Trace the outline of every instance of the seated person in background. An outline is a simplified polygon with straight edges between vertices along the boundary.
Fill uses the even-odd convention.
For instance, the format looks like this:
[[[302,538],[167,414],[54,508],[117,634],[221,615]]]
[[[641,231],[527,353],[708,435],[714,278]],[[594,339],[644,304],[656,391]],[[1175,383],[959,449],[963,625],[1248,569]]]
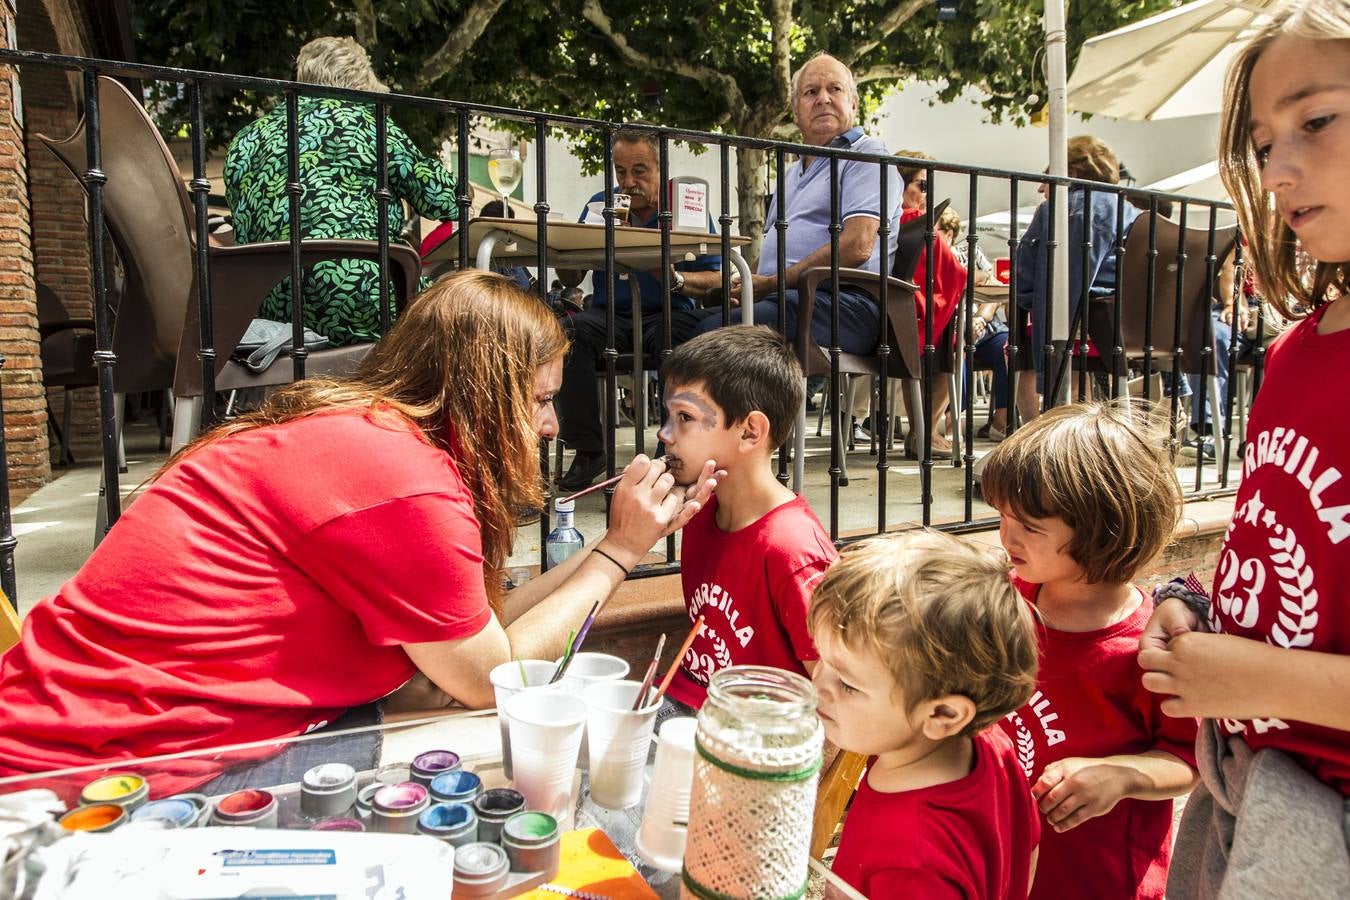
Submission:
[[[1046,823],[1033,899],[1163,898],[1172,849],[1173,797],[1186,793],[1194,784],[1196,721],[1163,714],[1164,696],[1145,690],[1137,653],[1154,604],[1132,580],[1170,541],[1181,510],[1181,495],[1174,470],[1160,442],[1133,421],[1127,407],[1091,404],[1055,407],[1021,428],[987,455],[981,481],[984,498],[1001,513],[1000,538],[1012,562],[1014,583],[1036,610],[1041,664],[1034,697],[1001,724],[1015,742]]]
[[[1049,313],[1047,291],[1049,269],[1047,238],[1050,210],[1048,201],[1038,207],[1017,249],[1017,281],[1013,295],[1021,308],[1031,310],[1031,341],[1020,341],[1021,346],[1030,343],[1030,353],[1019,360],[1019,368],[1035,368],[1036,378],[1019,378],[1016,401],[1022,421],[1030,421],[1040,412],[1040,396],[1047,389],[1044,351]],[[1090,212],[1086,207],[1083,187],[1074,186],[1068,190],[1069,239],[1058,241],[1059,253],[1068,249],[1069,320],[1071,324],[1082,300],[1082,253],[1085,224],[1090,221],[1091,245],[1088,262],[1089,298],[1110,297],[1116,289],[1116,227],[1117,195],[1103,191],[1092,192]],[[1067,173],[1069,177],[1094,180],[1114,185],[1119,181],[1119,162],[1109,146],[1093,136],[1079,136],[1069,139]],[[1126,229],[1136,219],[1139,210],[1125,203],[1123,219]],[[1048,195],[1048,188],[1043,182],[1038,191]],[[1064,202],[1063,191],[1058,192],[1058,202]]]
[[[954,321],[964,294],[967,272],[944,237],[940,220],[935,224],[933,290],[934,299],[932,332],[936,356],[935,375],[953,372],[955,333],[947,328]],[[904,184],[899,222],[906,223],[924,216],[927,210],[929,188],[925,169],[918,166],[897,165],[897,169]],[[929,434],[934,452],[949,453],[952,445],[940,434],[949,397],[947,378],[934,378],[933,383],[932,413]],[[921,350],[925,343],[927,307],[925,292],[927,284],[928,256],[926,243],[921,243],[912,279],[918,288],[915,294],[918,336]],[[919,159],[934,159],[928,153],[915,150],[901,150],[897,155]],[[867,398],[855,396],[854,417],[866,414]],[[915,458],[922,450],[911,440],[907,445],[907,454]],[[918,411],[909,410],[908,392],[901,392],[908,416],[918,415]],[[870,429],[871,419],[864,423]]]
[[[796,72],[791,82],[795,116],[804,143],[814,146],[846,148],[860,152],[886,154],[886,146],[854,124],[859,94],[851,71],[837,59],[819,53]],[[785,178],[786,256],[786,336],[794,342],[797,331],[797,281],[802,270],[830,264],[830,225],[831,193],[829,160],[823,157],[805,156],[790,166]],[[839,266],[879,272],[880,258],[879,224],[883,213],[891,224],[889,248],[893,255],[900,191],[894,186],[888,192],[890,209],[881,210],[878,165],[859,161],[841,161],[838,167],[842,232],[839,236]],[[863,290],[840,286],[839,345],[846,353],[869,354],[878,342],[881,319],[878,301]],[[778,234],[774,224],[779,215],[775,196],[765,217],[766,229],[753,285],[756,323],[778,323]],[[831,296],[827,280],[815,294],[811,334],[822,348],[831,346]],[[700,332],[721,326],[721,317],[714,316],[700,324]],[[733,322],[740,322],[740,311],[732,312]]]
[[[1008,425],[1009,385],[1006,349],[1008,342],[1008,329],[1004,303],[989,302],[976,305],[971,321],[971,336],[974,342],[974,357],[978,368],[991,370],[993,374],[993,394],[990,420],[977,433],[977,437],[1000,441],[1006,436]],[[961,239],[964,227],[958,214],[949,208],[944,211],[937,224],[938,231],[950,246],[958,262],[965,266],[968,254],[968,241]],[[976,285],[988,283],[993,277],[993,267],[977,243],[975,250],[975,281]],[[972,373],[963,380],[963,410],[970,405]]]
[[[300,96],[298,100],[299,166],[305,193],[301,198],[300,225],[304,238],[377,239],[378,232],[375,167],[376,153],[374,106],[343,99]],[[240,130],[231,142],[223,165],[226,196],[239,244],[289,239],[289,215],[286,108],[284,103]],[[304,325],[328,337],[333,347],[372,342],[380,337],[379,264],[372,260],[319,261],[303,277]],[[447,220],[457,215],[454,179],[439,162],[423,154],[393,121],[387,122],[388,184],[394,196],[388,215],[391,240],[400,233],[404,223],[399,200],[407,200],[422,217]],[[373,71],[365,50],[350,37],[322,37],[303,45],[297,58],[296,81],[368,91],[388,92]],[[268,293],[257,316],[287,323],[293,319],[289,276]]]
[[[1030,698],[1036,680],[1037,652],[1032,616],[1010,582],[1006,565],[961,539],[937,532],[919,531],[867,540],[848,547],[814,592],[809,621],[820,655],[813,674],[826,739],[842,749],[871,757],[846,818],[833,872],[871,898],[969,898],[1008,900],[1025,898],[1035,873],[1040,825],[1013,743],[995,723]]]
[[[591,484],[606,466],[596,383],[597,366],[605,359],[607,311],[611,299],[604,269],[593,271],[591,306],[563,320],[573,345],[565,363],[562,388],[556,399],[561,423],[561,440],[576,452],[570,467],[557,483],[563,492],[575,492]],[[660,183],[659,147],[652,133],[635,129],[616,132],[613,142],[615,192],[630,195],[629,226],[656,229],[665,186]],[[633,352],[631,299],[634,282],[639,288],[642,307],[643,353],[654,354],[662,348],[664,322],[660,272],[616,273],[614,304],[616,349],[620,354]],[[692,261],[676,261],[671,277],[671,344],[676,347],[693,335],[699,322],[711,313],[697,308],[695,300],[712,287],[721,285],[721,256],[703,255]],[[558,276],[566,288],[577,285],[585,275],[584,271],[559,269]],[[588,203],[605,200],[603,190],[594,194]],[[585,221],[587,209],[583,209],[578,221]],[[715,231],[709,218],[708,232]]]
[[[708,459],[727,473],[719,480],[717,493],[683,531],[681,579],[689,619],[705,616],[704,626],[683,659],[661,715],[690,714],[701,706],[713,673],[730,665],[767,665],[807,674],[817,658],[805,621],[812,590],[837,556],[833,543],[805,499],[777,481],[771,463],[773,452],[789,440],[802,399],[804,377],[792,350],[779,334],[765,326],[731,326],[697,337],[674,351],[661,368],[668,417],[660,433],[678,484],[699,474]]]

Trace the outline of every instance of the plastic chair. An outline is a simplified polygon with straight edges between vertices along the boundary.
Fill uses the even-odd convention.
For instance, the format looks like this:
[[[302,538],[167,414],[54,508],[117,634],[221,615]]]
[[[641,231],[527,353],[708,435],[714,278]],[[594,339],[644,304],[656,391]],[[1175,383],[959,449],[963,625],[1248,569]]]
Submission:
[[[200,419],[202,375],[199,348],[195,214],[179,170],[162,137],[135,97],[119,81],[98,77],[102,169],[108,177],[102,191],[105,221],[127,273],[127,289],[118,310],[113,332],[114,391],[128,393],[173,387],[175,451],[195,435]],[[230,358],[268,291],[291,272],[290,245],[285,241],[226,246],[212,240],[208,246],[217,390],[284,384],[292,380],[292,360],[281,356],[265,372],[254,374]],[[303,240],[300,263],[307,268],[319,261],[352,258],[378,260],[378,243],[365,240]],[[350,372],[372,345],[361,345],[310,352],[306,361],[307,376],[336,376]],[[421,264],[415,249],[393,242],[389,246],[391,284],[398,301],[414,295]],[[72,136],[61,141],[39,136],[82,184],[87,165],[84,121]]]

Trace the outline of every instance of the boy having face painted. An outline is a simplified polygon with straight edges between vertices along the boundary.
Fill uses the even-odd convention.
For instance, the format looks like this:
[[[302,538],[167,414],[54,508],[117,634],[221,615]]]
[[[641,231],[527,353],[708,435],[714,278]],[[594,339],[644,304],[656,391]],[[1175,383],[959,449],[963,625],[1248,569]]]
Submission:
[[[776,480],[770,464],[773,451],[788,441],[803,397],[804,377],[795,356],[781,336],[766,327],[728,326],[698,337],[677,348],[661,367],[667,418],[659,434],[677,482],[697,478],[708,459],[725,472],[716,494],[683,530],[681,560],[683,593],[691,622],[703,614],[704,626],[681,661],[681,667],[666,696],[673,701],[662,714],[687,713],[702,706],[711,674],[730,665],[765,664],[807,675],[817,656],[806,626],[811,592],[838,554],[807,502]]]

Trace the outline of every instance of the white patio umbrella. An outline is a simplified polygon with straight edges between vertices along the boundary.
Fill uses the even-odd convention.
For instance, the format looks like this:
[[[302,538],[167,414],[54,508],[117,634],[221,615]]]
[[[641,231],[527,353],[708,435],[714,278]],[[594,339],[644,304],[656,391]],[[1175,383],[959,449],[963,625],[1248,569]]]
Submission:
[[[1219,113],[1221,107],[1223,78],[1234,55],[1270,17],[1277,0],[1198,0],[1085,41],[1068,85],[1068,107],[1074,110],[1134,120],[1150,120]]]
[[[1177,173],[1145,186],[1146,189],[1211,200],[1228,201],[1228,196],[1219,176],[1218,162],[1215,160]]]

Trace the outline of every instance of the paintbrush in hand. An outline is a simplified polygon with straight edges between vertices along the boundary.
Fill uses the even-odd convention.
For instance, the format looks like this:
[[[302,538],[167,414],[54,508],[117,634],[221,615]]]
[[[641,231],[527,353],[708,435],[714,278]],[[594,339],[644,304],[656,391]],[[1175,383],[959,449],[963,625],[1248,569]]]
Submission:
[[[639,711],[643,709],[654,679],[656,671],[667,637],[662,633],[659,638],[655,653],[647,669],[636,697],[632,711]]]
[[[625,476],[623,472],[611,478],[593,485],[566,497],[560,498],[559,502],[571,502],[579,498],[595,491],[600,490],[615,484]],[[675,457],[668,455],[664,455],[653,460],[655,462],[661,462],[669,466]]]

